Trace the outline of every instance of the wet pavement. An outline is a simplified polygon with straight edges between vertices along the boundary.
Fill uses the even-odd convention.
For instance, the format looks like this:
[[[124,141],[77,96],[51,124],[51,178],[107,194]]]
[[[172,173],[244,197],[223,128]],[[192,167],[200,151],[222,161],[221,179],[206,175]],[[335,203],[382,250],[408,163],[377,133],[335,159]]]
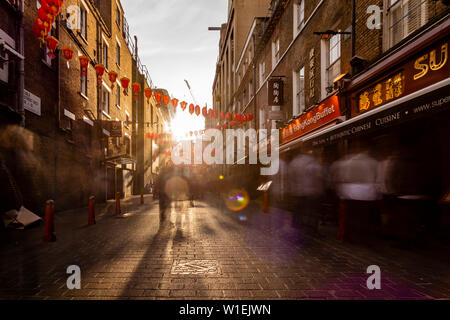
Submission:
[[[122,203],[123,216],[115,216],[113,203],[97,207],[97,225],[87,226],[88,210],[82,209],[57,214],[55,222],[57,243],[42,243],[43,224],[25,231],[9,231],[3,239],[0,251],[0,299],[248,299],[450,299],[449,247],[435,247],[424,249],[401,249],[382,243],[373,246],[337,242],[333,231],[319,237],[295,223],[291,213],[273,208],[265,214],[255,202],[243,212],[235,213],[207,201],[195,201],[195,207],[191,207],[189,201],[174,202],[167,220],[160,222],[158,203],[148,195],[143,206],[139,206],[139,198],[130,198]],[[73,264],[81,268],[81,290],[68,290],[66,283],[68,276],[66,269]],[[368,290],[366,282],[369,276],[366,271],[372,264],[381,268],[381,290]]]

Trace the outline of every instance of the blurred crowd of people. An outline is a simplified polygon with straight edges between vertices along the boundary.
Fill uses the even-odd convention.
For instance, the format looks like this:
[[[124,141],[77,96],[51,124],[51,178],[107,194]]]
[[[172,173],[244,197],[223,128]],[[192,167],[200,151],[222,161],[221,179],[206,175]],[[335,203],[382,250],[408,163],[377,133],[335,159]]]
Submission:
[[[363,241],[371,241],[381,234],[393,236],[409,240],[420,238],[424,233],[434,230],[439,226],[439,211],[436,207],[439,199],[439,175],[416,154],[405,150],[374,156],[366,148],[354,147],[348,154],[327,165],[320,162],[311,151],[296,156],[286,164],[287,169],[281,172],[286,185],[285,191],[289,195],[291,206],[299,223],[312,228],[317,234],[323,217],[323,203],[335,200],[334,207],[339,228],[338,240]]]

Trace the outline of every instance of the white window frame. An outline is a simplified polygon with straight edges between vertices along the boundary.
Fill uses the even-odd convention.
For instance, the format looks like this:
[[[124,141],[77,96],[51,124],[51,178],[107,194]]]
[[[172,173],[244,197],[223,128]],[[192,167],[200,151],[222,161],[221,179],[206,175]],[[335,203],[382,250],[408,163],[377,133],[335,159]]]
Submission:
[[[87,7],[83,0],[82,2],[82,6],[80,6],[80,31],[79,31],[82,38],[87,41],[87,37],[88,31],[87,33],[87,28],[88,22],[87,24],[88,14],[89,12]]]
[[[101,107],[102,113],[109,117],[110,111],[110,100],[111,90],[108,90],[108,89],[104,84],[101,90]],[[105,95],[107,98],[107,110],[105,110],[105,104],[106,106],[105,99]]]
[[[121,46],[119,41],[117,39],[116,41],[117,46],[116,49],[116,64],[119,68],[121,64]]]
[[[275,69],[276,66],[280,60],[281,56],[280,43],[280,38],[281,37],[277,36],[272,43],[272,70]]]
[[[302,114],[302,113],[305,109],[306,104],[305,85],[306,81],[305,74],[305,68],[303,65],[302,67],[297,69],[293,71],[293,116],[297,116]],[[303,75],[303,87],[299,87],[301,86],[301,81],[300,79],[302,73]],[[299,95],[303,95],[303,100],[302,102]]]
[[[14,39],[10,37],[7,33],[0,29],[0,39],[1,39],[6,42],[4,43],[14,49],[16,48]],[[4,63],[3,68],[0,68],[0,81],[2,81],[8,83],[9,81],[9,65],[8,63]],[[8,60],[9,56],[6,52],[6,50],[2,57],[6,60]]]
[[[265,78],[266,66],[265,61],[264,61],[259,64],[259,87],[262,87],[263,83],[264,85]]]
[[[305,0],[297,0],[294,4],[293,3],[294,7],[293,14],[294,12],[293,34],[294,38],[298,35],[305,25]]]
[[[428,1],[422,0],[384,0],[385,8],[387,8],[385,11],[385,19],[384,19],[387,23],[387,27],[384,31],[384,49],[385,51],[391,48],[427,23],[429,19],[428,14]],[[409,6],[413,1],[418,1],[415,8],[420,7],[420,24],[415,29],[410,31]],[[393,35],[393,27],[394,23],[393,18],[393,14],[394,10],[400,10],[401,17],[400,18],[400,22],[395,22],[400,24],[400,30],[402,34],[396,42]]]
[[[106,70],[108,70],[109,50],[109,44],[104,35],[102,35],[102,63],[104,66]],[[106,60],[105,57],[105,47],[106,49]]]

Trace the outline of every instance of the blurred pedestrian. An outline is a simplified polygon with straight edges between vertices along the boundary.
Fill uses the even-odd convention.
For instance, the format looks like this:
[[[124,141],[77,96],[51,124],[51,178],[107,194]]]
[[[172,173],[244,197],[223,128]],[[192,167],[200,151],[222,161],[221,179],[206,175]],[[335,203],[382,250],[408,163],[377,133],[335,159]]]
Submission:
[[[294,219],[298,219],[303,224],[312,228],[315,233],[319,233],[320,217],[320,201],[324,191],[324,169],[323,167],[312,154],[312,151],[307,154],[302,154],[294,158],[289,164],[290,182],[290,194],[295,198],[296,210]]]
[[[330,170],[331,178],[340,201],[339,215],[340,213],[338,239],[342,241],[346,238],[352,241],[355,237],[359,241],[368,237],[372,239],[379,224],[378,202],[381,198],[380,186],[378,177],[379,167],[378,161],[370,156],[368,151],[355,148],[353,152],[332,164]]]

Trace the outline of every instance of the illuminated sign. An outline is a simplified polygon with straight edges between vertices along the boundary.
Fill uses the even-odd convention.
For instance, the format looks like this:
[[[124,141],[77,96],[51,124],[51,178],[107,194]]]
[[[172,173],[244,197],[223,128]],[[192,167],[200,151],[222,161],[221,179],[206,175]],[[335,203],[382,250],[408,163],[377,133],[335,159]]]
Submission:
[[[282,143],[285,143],[299,137],[311,132],[335,120],[341,116],[340,106],[338,96],[334,95],[323,102],[318,106],[312,109],[312,110],[298,118],[292,123],[282,129],[281,136],[282,134]]]
[[[352,95],[352,117],[381,106],[397,99],[403,96],[413,93],[430,85],[446,79],[450,76],[450,64],[448,54],[449,40],[447,39],[437,43],[424,50],[400,66],[395,68],[394,71],[388,73],[388,77],[380,77],[379,79]]]

